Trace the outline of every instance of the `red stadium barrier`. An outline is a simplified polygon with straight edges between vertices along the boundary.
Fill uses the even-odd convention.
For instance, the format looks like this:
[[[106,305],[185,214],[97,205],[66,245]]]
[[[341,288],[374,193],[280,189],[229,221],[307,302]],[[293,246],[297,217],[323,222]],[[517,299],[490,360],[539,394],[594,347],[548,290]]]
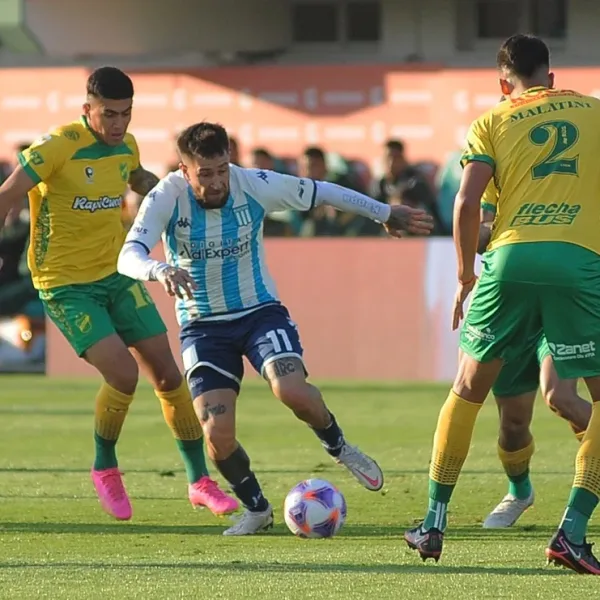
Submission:
[[[466,129],[473,119],[497,101],[500,95],[496,72],[492,69],[444,69],[435,65],[373,65],[289,66],[217,68],[164,73],[132,73],[136,89],[135,105],[132,130],[138,139],[144,162],[165,167],[175,158],[173,136],[185,126],[203,119],[218,120],[238,137],[244,154],[259,145],[283,156],[297,156],[306,145],[318,144],[331,151],[372,164],[381,154],[381,144],[389,137],[405,139],[412,160],[431,159],[442,162],[448,152],[462,146]],[[0,107],[2,114],[0,156],[12,156],[16,144],[32,140],[52,126],[61,125],[77,118],[83,101],[87,70],[80,68],[6,69],[0,71]],[[598,68],[557,68],[557,85],[598,95]]]
[[[452,241],[448,239],[421,240],[363,239],[269,239],[266,243],[268,264],[283,300],[297,324],[306,353],[307,367],[313,377],[364,380],[387,380],[444,381],[452,378],[456,369],[457,337],[450,330],[450,311],[456,283],[456,266]],[[56,376],[73,376],[94,374],[93,370],[76,356],[53,325],[49,325],[47,345],[47,373]],[[173,302],[157,283],[152,283],[149,288],[168,326],[173,350],[179,353],[178,328],[175,320]],[[246,374],[253,375],[252,367],[247,367]]]

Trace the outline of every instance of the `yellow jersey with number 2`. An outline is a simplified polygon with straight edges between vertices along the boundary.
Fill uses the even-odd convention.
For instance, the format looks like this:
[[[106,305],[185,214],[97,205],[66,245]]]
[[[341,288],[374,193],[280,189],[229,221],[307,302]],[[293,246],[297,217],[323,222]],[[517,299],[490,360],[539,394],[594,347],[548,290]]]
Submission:
[[[467,145],[461,160],[463,166],[472,161],[487,162],[494,170],[493,181],[498,191],[496,202],[496,215],[489,250],[513,243],[552,241],[569,242],[600,254],[600,238],[598,231],[600,220],[600,100],[570,91],[538,87],[528,90],[517,99],[503,101],[472,123],[467,138]],[[494,204],[494,195],[485,194],[485,204]]]
[[[39,289],[49,289],[60,286],[89,283],[100,280],[116,272],[118,256],[126,235],[122,222],[122,206],[131,172],[140,166],[139,153],[135,139],[130,133],[119,146],[108,146],[95,137],[83,116],[81,120],[55,130],[43,137],[19,155],[20,164],[36,184],[29,194],[31,221],[31,231],[28,261],[35,287]]]

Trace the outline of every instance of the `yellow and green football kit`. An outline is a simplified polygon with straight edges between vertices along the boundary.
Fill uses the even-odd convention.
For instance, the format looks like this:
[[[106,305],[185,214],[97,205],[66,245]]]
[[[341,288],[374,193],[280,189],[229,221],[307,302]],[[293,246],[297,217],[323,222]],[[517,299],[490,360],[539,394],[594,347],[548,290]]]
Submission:
[[[533,354],[543,331],[560,378],[573,378],[600,375],[600,238],[597,234],[600,175],[596,162],[600,151],[600,138],[596,133],[600,124],[600,100],[564,90],[532,88],[516,100],[504,101],[486,113],[471,125],[462,162],[482,161],[494,168],[493,181],[498,194],[485,194],[485,209],[495,208],[496,212],[490,243],[484,257],[481,275],[461,331],[461,350],[482,362],[501,357],[507,364]]]
[[[495,217],[480,276],[459,335],[461,351],[482,363],[501,358],[507,366],[535,359],[542,334],[545,338],[559,377],[565,379],[600,375],[600,238],[597,233],[600,186],[600,170],[597,163],[600,152],[600,100],[570,91],[538,87],[529,89],[518,98],[503,101],[474,122],[469,131],[462,163],[483,162],[491,165],[496,194],[485,194],[484,209],[495,207]],[[409,546],[418,550],[423,558],[440,557],[447,520],[447,507],[468,452],[481,403],[469,401],[451,390],[439,414],[429,473],[429,507],[422,525],[404,534]],[[587,523],[600,498],[600,409],[596,404],[577,456],[575,481],[559,531],[545,552],[569,552],[567,565],[581,572],[600,572],[600,567],[585,542]],[[525,447],[511,452],[499,446],[499,454],[511,483],[509,494],[516,499],[530,502],[533,493],[529,479],[529,462],[533,452],[533,442]],[[512,395],[518,390],[513,386],[507,389]]]
[[[496,397],[511,397],[535,391],[539,387],[540,369],[543,360],[550,355],[550,349],[544,335],[541,331],[537,342],[526,355],[522,355],[509,362],[504,363],[493,387],[493,392]],[[481,200],[481,210],[495,214],[498,195],[498,191],[492,179],[487,187]]]
[[[165,332],[166,328],[148,293],[142,284],[117,273],[117,259],[125,237],[121,218],[123,201],[131,172],[140,168],[139,153],[134,137],[129,133],[119,146],[110,146],[98,140],[84,117],[79,121],[53,130],[19,155],[20,164],[36,185],[29,194],[31,218],[31,231],[28,261],[33,280],[48,314],[79,355],[104,338],[116,332],[128,346]]]

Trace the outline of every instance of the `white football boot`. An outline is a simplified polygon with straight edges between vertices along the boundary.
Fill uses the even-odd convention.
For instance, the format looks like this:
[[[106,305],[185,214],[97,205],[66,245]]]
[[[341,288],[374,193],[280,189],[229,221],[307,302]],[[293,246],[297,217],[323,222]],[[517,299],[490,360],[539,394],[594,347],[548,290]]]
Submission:
[[[534,493],[532,489],[530,496],[525,499],[519,499],[511,494],[507,494],[487,517],[483,524],[483,528],[494,529],[499,529],[508,528],[514,525],[524,512],[534,504]]]
[[[274,523],[272,506],[270,504],[265,511],[259,512],[253,512],[246,509],[236,520],[235,524],[231,527],[222,533],[226,536],[235,536],[252,535],[272,528]]]
[[[335,462],[344,466],[367,490],[374,491],[380,490],[383,486],[384,482],[384,478],[382,470],[376,462],[358,448],[345,442],[338,457],[334,457]]]

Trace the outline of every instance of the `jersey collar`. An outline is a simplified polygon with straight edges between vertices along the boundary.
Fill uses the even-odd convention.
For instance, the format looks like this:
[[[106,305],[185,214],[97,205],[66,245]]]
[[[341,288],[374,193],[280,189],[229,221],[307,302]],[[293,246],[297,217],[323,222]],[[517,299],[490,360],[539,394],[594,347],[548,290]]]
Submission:
[[[89,124],[87,117],[85,115],[81,115],[81,122],[89,133],[93,136],[98,143],[105,144],[105,142],[99,138]]]
[[[550,89],[545,86],[534,86],[524,91],[521,95],[524,95],[532,93],[536,93],[542,91],[544,91]]]

